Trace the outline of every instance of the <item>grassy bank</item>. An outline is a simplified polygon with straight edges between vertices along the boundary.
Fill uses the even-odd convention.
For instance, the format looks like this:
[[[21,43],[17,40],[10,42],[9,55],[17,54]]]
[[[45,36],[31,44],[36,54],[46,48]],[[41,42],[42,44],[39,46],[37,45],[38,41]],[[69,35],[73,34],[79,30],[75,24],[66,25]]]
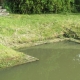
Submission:
[[[34,61],[38,60],[38,59],[30,56],[26,54],[21,53],[13,50],[10,48],[4,46],[0,44],[0,68],[4,68],[12,66],[19,65],[25,63]]]
[[[80,40],[80,14],[72,14],[68,15],[56,14],[48,14],[32,15],[26,15],[12,14],[8,15],[10,16],[1,17],[0,15],[0,43],[6,46],[11,47],[21,47],[20,45],[26,44],[24,45],[32,44],[30,45],[34,45],[31,43],[36,43],[38,41],[43,41],[51,39],[60,38],[65,38],[63,37],[76,39]],[[5,63],[3,66],[6,64],[5,61],[6,60],[5,55],[6,52],[2,50],[4,49],[5,49],[5,47],[4,47],[0,45],[1,46],[0,49],[1,50],[0,52],[1,52],[0,60],[3,60],[4,62],[2,63]],[[18,56],[18,54],[15,53],[18,53],[14,51],[10,52],[10,49],[8,49],[6,48],[8,55],[7,53],[7,56],[11,55],[15,55],[15,58],[17,54]],[[10,64],[15,63],[13,57],[12,59],[13,59],[12,63],[9,63]],[[4,60],[1,57],[2,55],[5,59]],[[22,56],[25,54],[23,54],[19,55]],[[18,59],[22,61],[22,57],[21,59]],[[1,47],[3,47],[3,49],[1,48]],[[13,54],[14,52],[15,54]],[[9,57],[11,58],[11,56]],[[2,54],[3,52],[3,55]],[[7,63],[8,64],[8,61]]]
[[[79,20],[80,15],[79,14],[75,15],[66,15],[52,14],[48,14],[42,15],[44,14],[38,15],[18,15],[12,14],[12,15],[5,17],[0,17],[0,43],[5,44],[3,45],[16,46],[20,44],[32,42],[44,40],[48,39],[52,39],[56,37],[61,37],[65,32],[65,36],[67,37],[71,37],[75,38],[76,35],[77,35],[78,38],[80,38],[80,29],[79,31],[80,27],[80,18]],[[69,32],[71,29],[72,33]],[[75,33],[76,31],[76,34]]]
[[[0,37],[0,42],[5,45],[16,46],[19,44],[25,43],[38,41],[41,40],[39,41],[43,40],[56,37],[58,34],[62,32],[62,28],[60,27],[60,23],[61,21],[57,19],[59,17],[56,15],[11,15],[7,17],[0,17],[0,33],[1,33],[0,35],[1,39]]]

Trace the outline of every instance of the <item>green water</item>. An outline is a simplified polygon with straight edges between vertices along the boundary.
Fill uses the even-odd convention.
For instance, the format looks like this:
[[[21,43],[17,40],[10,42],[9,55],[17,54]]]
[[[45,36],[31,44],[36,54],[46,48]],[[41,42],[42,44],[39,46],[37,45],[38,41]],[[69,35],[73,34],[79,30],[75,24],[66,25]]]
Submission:
[[[73,42],[63,41],[65,42],[60,42],[56,43],[46,44],[42,45],[29,48],[25,48],[18,50],[24,52],[25,54],[27,53],[35,57],[39,58],[39,61],[34,62],[18,66],[12,68],[8,68],[0,71],[0,80],[80,80],[80,44],[78,44]]]

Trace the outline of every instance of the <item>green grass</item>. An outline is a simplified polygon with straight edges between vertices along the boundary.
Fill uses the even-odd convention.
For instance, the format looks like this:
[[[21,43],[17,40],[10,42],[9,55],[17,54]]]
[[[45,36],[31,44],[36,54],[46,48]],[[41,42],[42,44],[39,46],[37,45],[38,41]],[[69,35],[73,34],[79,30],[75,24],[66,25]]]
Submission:
[[[29,56],[26,54],[24,54],[20,52],[18,52],[12,49],[7,47],[0,44],[0,68],[4,68],[13,66],[18,65],[25,63],[30,62],[37,60],[36,58]]]
[[[79,20],[80,15],[79,14],[77,15],[69,15],[53,14],[49,14],[33,15],[24,15],[12,14],[6,17],[0,17],[0,41],[2,44],[6,44],[6,45],[10,44],[11,45],[19,43],[22,44],[20,43],[25,43],[37,41],[42,40],[54,38],[58,35],[62,35],[65,30],[64,31],[63,27],[70,28],[73,26],[80,27],[80,18]]]
[[[63,37],[74,38],[80,40],[80,14],[71,14],[67,15],[57,14],[42,14],[26,15],[15,14],[11,14],[8,16],[1,17],[0,15],[0,43],[7,46],[12,47],[14,47],[18,45],[26,43],[27,44],[29,44],[31,42],[42,41],[50,39],[53,39],[59,37],[59,38]],[[24,56],[25,55],[21,53],[18,55],[18,52],[15,51],[9,48],[5,47],[1,45],[0,46],[0,67],[3,66],[3,67],[7,65],[9,66],[12,65],[16,65],[14,64],[18,61],[20,62],[21,60],[25,57],[21,58],[20,57]],[[19,58],[17,61],[17,57],[15,61],[13,58],[15,56],[16,57],[17,55]],[[7,61],[8,62],[4,62],[9,59],[13,59],[11,62]],[[19,60],[20,59],[20,61]]]
[[[80,17],[79,19],[80,15],[78,14],[67,15],[57,14],[48,14],[32,15],[23,15],[15,14],[11,14],[11,15],[4,17],[0,17],[0,42],[3,44],[10,45],[8,44],[13,45],[14,45],[18,43],[20,44],[22,43],[26,43],[30,42],[39,41],[47,39],[52,39],[58,36],[59,35],[65,34],[63,33],[70,35],[67,33],[66,32],[65,26],[67,28],[74,29],[74,27],[76,28],[75,30],[76,33],[77,31],[78,30],[79,30],[78,33],[77,33],[79,37],[80,35],[79,36],[80,31],[79,29],[80,27]],[[78,27],[78,29],[77,29],[76,27]]]

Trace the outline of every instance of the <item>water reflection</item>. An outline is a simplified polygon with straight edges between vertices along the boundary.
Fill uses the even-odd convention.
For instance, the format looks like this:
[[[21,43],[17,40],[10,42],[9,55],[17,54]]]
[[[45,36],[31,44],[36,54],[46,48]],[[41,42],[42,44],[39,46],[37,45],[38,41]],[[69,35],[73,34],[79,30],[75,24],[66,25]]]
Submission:
[[[78,62],[80,65],[80,54],[77,54],[74,58],[73,60],[76,62]]]

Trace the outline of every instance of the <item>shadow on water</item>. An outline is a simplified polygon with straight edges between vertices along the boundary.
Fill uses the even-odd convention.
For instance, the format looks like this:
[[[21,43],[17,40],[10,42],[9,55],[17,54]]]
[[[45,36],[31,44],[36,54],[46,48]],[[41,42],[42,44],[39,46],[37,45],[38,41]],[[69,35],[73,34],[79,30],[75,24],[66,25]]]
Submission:
[[[60,42],[56,43],[46,44],[33,47],[20,49],[19,51],[26,53],[24,54],[28,53],[28,54],[33,56],[39,58],[39,61],[35,62],[22,65],[11,68],[6,68],[8,69],[2,70],[0,72],[0,80],[80,80],[80,44],[75,43],[73,42],[63,41],[65,42]]]

